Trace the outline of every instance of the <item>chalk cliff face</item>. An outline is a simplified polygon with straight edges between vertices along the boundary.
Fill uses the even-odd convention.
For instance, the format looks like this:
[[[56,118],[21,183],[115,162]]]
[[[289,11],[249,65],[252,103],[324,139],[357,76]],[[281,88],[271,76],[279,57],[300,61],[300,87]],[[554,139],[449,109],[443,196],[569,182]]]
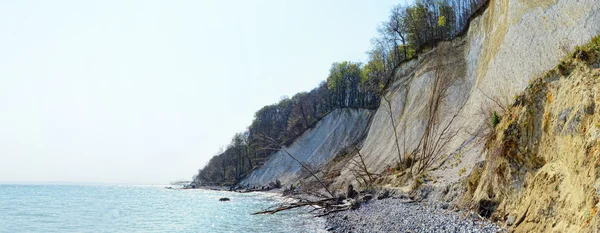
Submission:
[[[373,172],[383,172],[398,161],[398,147],[402,154],[415,151],[427,129],[426,124],[430,110],[428,101],[433,95],[434,80],[440,77],[451,81],[440,104],[438,130],[431,135],[438,138],[445,126],[449,127],[442,136],[440,152],[444,161],[440,168],[429,173],[431,181],[424,184],[434,189],[433,198],[468,206],[497,209],[492,218],[504,221],[511,217],[514,230],[522,232],[548,231],[569,232],[582,230],[593,231],[599,223],[598,212],[599,194],[598,137],[597,110],[592,112],[590,103],[598,102],[598,62],[593,65],[575,65],[577,72],[545,82],[541,96],[531,97],[529,106],[515,108],[511,107],[529,84],[552,69],[578,45],[586,44],[600,32],[600,2],[595,0],[559,1],[491,0],[485,12],[472,20],[467,35],[450,42],[442,43],[428,53],[420,55],[418,60],[405,63],[396,75],[396,81],[385,97],[391,102],[391,107],[384,101],[375,114],[361,150],[369,169]],[[490,153],[502,149],[506,150],[506,133],[510,140],[511,126],[514,121],[520,130],[518,139],[508,142],[517,144],[515,154],[507,150],[498,161],[490,159],[499,157]],[[332,186],[339,189],[356,180],[351,171],[354,165],[347,163],[341,166],[340,175]],[[502,124],[495,129],[490,123],[493,110],[504,116]],[[499,138],[496,147],[489,139],[495,132]],[[528,88],[527,93],[536,92]]]
[[[466,35],[451,42],[441,43],[430,52],[420,55],[419,59],[404,64],[397,74],[396,81],[386,97],[391,101],[392,118],[389,115],[390,109],[384,101],[375,114],[361,151],[369,168],[376,172],[382,172],[398,160],[398,148],[390,119],[394,119],[401,153],[410,152],[416,147],[425,131],[428,108],[428,100],[432,95],[434,81],[437,75],[452,81],[441,103],[438,126],[446,126],[451,121],[450,127],[445,136],[450,137],[444,147],[440,150],[447,160],[445,165],[431,174],[435,181],[434,186],[445,186],[458,181],[468,175],[475,164],[485,158],[484,144],[482,139],[489,127],[490,111],[497,111],[501,114],[505,106],[513,102],[515,94],[521,92],[533,78],[555,67],[563,57],[577,45],[585,44],[594,36],[600,34],[600,3],[595,0],[565,1],[549,0],[539,1],[521,0],[491,0],[487,9],[479,16],[473,19]],[[341,175],[334,185],[340,188],[354,179],[350,171],[353,165],[347,164],[341,171]]]
[[[242,185],[255,186],[265,185],[278,180],[284,185],[298,181],[300,178],[304,178],[307,174],[298,163],[294,161],[290,155],[302,162],[315,171],[319,170],[335,156],[347,148],[349,148],[358,143],[364,136],[368,127],[372,114],[370,110],[339,109],[332,112],[322,119],[314,128],[307,131],[285,149],[289,154],[283,151],[279,151],[271,155],[262,167],[253,171],[246,179],[241,182]]]
[[[515,96],[525,90],[531,81],[552,69],[577,45],[586,44],[593,37],[600,34],[600,2],[596,0],[490,0],[487,9],[471,21],[469,29],[465,35],[450,42],[443,42],[417,59],[404,63],[397,72],[395,81],[385,96],[391,105],[384,101],[372,116],[366,111],[347,110],[334,112],[328,116],[314,129],[307,132],[288,148],[292,153],[313,164],[328,174],[337,174],[331,185],[332,189],[341,190],[348,184],[357,182],[349,159],[331,160],[341,151],[352,144],[362,140],[360,152],[363,156],[367,167],[372,172],[381,173],[396,165],[400,157],[415,150],[428,130],[433,138],[440,138],[441,145],[438,152],[443,163],[436,170],[429,173],[432,180],[424,184],[445,192],[434,193],[434,197],[457,203],[463,195],[451,189],[466,189],[464,183],[475,166],[487,157],[486,143],[494,130],[490,123],[492,111],[496,111],[500,115],[514,113],[509,107],[516,101]],[[243,184],[263,184],[279,179],[289,184],[302,175],[299,168],[286,154],[277,151],[262,168],[256,170],[245,180]],[[591,186],[595,179],[582,180],[578,178],[556,175],[557,188],[576,189],[572,184],[580,184],[587,187],[586,191],[572,194],[582,196],[578,202],[560,202],[566,205],[578,205],[589,209],[597,204],[597,199],[587,200],[587,194],[593,193]],[[545,147],[539,147],[547,154],[538,156],[546,161],[565,162],[558,154],[550,155],[551,151],[570,150],[567,145],[590,141],[584,137],[566,140],[551,135],[546,138]],[[436,80],[444,80],[435,127],[426,127],[431,114],[431,98],[439,95],[439,88],[434,90]],[[548,103],[558,119],[562,110],[579,106],[578,101]],[[560,212],[565,216],[575,213],[578,220],[596,214],[596,208],[585,211],[579,208]],[[468,203],[472,203],[494,193],[486,191],[482,181],[474,195],[466,198]],[[508,214],[527,212],[523,207],[527,203],[507,202],[504,211]],[[506,195],[515,198],[532,198],[544,188],[538,188],[524,194]],[[566,99],[577,97],[553,88],[552,94]],[[554,169],[564,169],[556,167],[546,167],[546,178],[558,173]],[[582,221],[571,219],[558,224],[570,226]],[[576,155],[580,164],[584,160],[583,152]],[[597,88],[591,88],[593,98],[598,98]],[[560,121],[554,119],[552,128],[556,128]],[[576,110],[564,116],[570,119]],[[595,75],[594,71],[589,71],[585,76]],[[531,222],[537,219],[533,217],[524,219]],[[557,143],[562,146],[558,149],[552,146]],[[347,158],[352,158],[357,153],[351,153]],[[569,169],[575,169],[576,165],[570,164]],[[565,83],[560,85],[582,85]],[[569,196],[560,194],[563,199]],[[568,227],[559,229],[574,230]],[[533,177],[538,173],[529,173]],[[548,221],[545,226],[553,224]],[[569,179],[578,180],[573,183]]]

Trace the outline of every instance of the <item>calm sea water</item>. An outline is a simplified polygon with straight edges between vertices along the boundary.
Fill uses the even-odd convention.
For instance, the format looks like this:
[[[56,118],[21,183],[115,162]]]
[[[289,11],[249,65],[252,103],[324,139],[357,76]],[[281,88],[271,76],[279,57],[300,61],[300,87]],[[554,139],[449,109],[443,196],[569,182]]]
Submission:
[[[324,232],[324,220],[313,217],[305,211],[293,211],[280,213],[273,215],[250,215],[250,214],[281,202],[281,198],[273,194],[255,193],[243,194],[205,190],[171,190],[158,186],[94,185],[14,185],[0,185],[0,232]],[[231,197],[231,202],[218,202],[221,197]]]

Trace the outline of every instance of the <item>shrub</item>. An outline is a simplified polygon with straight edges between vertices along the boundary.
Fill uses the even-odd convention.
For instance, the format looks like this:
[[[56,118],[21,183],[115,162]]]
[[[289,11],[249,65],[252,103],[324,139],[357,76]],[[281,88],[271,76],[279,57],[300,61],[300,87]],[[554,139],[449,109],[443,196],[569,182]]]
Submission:
[[[424,181],[424,175],[422,174],[420,175],[414,179],[413,184],[412,182],[411,189],[412,191],[416,191],[417,189],[423,185]]]
[[[500,123],[500,118],[495,110],[492,115],[492,117],[491,122],[494,128]]]
[[[459,171],[458,175],[461,176],[463,176],[466,172],[466,168],[464,167]]]
[[[597,36],[593,38],[589,45],[590,48],[597,51],[600,51],[600,35],[597,35]]]
[[[565,62],[563,62],[559,63],[556,67],[556,71],[561,75],[567,75],[566,70],[567,69],[565,64],[563,63]]]
[[[413,158],[410,154],[407,154],[405,157],[404,161],[403,159],[403,164],[404,168],[408,168],[412,167],[412,166],[414,163],[415,162]]]
[[[570,55],[570,57],[574,59],[575,58],[576,58],[578,53],[581,51],[583,51],[583,48],[579,46],[575,46],[574,50]]]

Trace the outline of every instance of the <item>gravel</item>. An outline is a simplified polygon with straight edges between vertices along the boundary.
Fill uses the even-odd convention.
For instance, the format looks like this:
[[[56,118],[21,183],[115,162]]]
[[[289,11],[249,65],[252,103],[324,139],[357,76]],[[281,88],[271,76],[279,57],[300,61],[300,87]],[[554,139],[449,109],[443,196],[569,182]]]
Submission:
[[[327,230],[333,232],[495,232],[506,232],[502,228],[486,220],[480,219],[477,214],[449,210],[445,203],[406,203],[400,199],[384,199],[382,200],[374,200],[368,203],[363,203],[360,208],[355,210],[335,213],[329,215],[326,222]]]

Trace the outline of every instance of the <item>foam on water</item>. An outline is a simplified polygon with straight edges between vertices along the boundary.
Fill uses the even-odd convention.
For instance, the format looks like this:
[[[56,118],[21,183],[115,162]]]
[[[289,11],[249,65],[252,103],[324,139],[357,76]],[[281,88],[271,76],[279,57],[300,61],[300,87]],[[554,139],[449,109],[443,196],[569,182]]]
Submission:
[[[158,186],[104,185],[14,185],[0,185],[0,232],[323,232],[325,220],[318,218],[314,218],[305,211],[291,211],[270,215],[252,215],[250,214],[274,205],[284,200],[276,194],[252,193],[245,194],[204,190],[171,190]],[[232,200],[228,202],[217,201],[222,197],[228,197]]]

